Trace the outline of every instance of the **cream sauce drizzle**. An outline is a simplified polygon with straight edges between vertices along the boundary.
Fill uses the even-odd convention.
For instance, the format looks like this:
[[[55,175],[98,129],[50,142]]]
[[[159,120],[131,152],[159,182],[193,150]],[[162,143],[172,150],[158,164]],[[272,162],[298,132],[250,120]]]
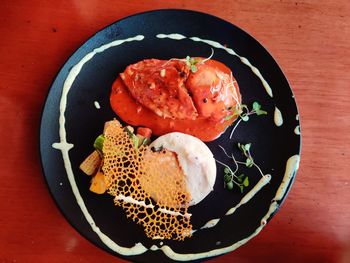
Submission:
[[[220,220],[218,217],[217,219],[213,219],[209,221],[204,225],[199,229],[202,229],[211,228],[217,225],[217,224]]]
[[[297,125],[294,130],[294,132],[296,135],[300,135],[300,127],[301,126]]]
[[[101,231],[94,221],[86,207],[75,181],[73,172],[69,156],[69,151],[74,145],[67,142],[66,138],[65,121],[65,112],[67,101],[68,93],[74,81],[81,70],[84,64],[91,60],[96,54],[100,53],[109,48],[120,45],[126,42],[137,41],[143,40],[145,36],[139,35],[134,37],[121,40],[117,40],[95,49],[91,52],[84,56],[82,60],[71,69],[64,84],[60,103],[59,132],[60,138],[60,142],[51,144],[53,148],[61,150],[66,171],[74,195],[86,219],[91,226],[92,230],[96,233],[104,244],[112,250],[122,255],[137,255],[142,254],[148,250],[143,244],[138,242],[132,247],[123,247],[117,244]],[[271,215],[275,212],[278,207],[278,202],[283,196],[294,174],[298,167],[299,161],[299,156],[295,155],[289,159],[287,163],[285,175],[273,201],[271,204],[267,213],[261,220],[261,225],[250,236],[227,247],[215,249],[207,252],[188,254],[181,254],[174,251],[168,246],[159,247],[154,244],[149,250],[162,250],[165,255],[172,259],[181,261],[188,260],[192,260],[219,255],[229,252],[239,247],[247,242],[259,233]],[[251,64],[247,59],[238,55],[231,49],[225,47],[217,42],[209,40],[205,40],[195,37],[189,38],[194,41],[198,41],[206,43],[214,47],[223,49],[232,55],[239,57],[242,63],[250,67],[253,72],[261,81],[266,91],[270,97],[273,97],[271,88],[262,76],[258,69]],[[254,188],[245,196],[244,196],[239,204],[229,210],[226,215],[232,214],[237,208],[250,200],[269,180],[262,178]],[[178,34],[173,34],[167,35],[159,33],[158,38],[169,38],[177,40],[185,39],[185,36]],[[213,219],[203,226],[203,228],[214,227],[221,219]]]
[[[255,194],[261,190],[265,185],[269,183],[271,179],[271,175],[270,174],[266,174],[265,176],[261,178],[257,184],[244,196],[238,204],[227,211],[226,216],[233,214],[240,206],[245,204],[253,198]]]
[[[134,204],[140,206],[142,206],[146,208],[153,208],[155,207],[151,204],[149,204],[147,205],[144,201],[140,201],[133,199],[134,198],[128,196],[128,197],[121,195],[119,195],[115,197],[115,199],[120,200],[121,200],[126,203],[129,203]]]
[[[271,203],[267,213],[265,215],[260,222],[260,226],[249,236],[229,246],[212,250],[210,251],[199,253],[182,254],[178,253],[171,249],[171,247],[167,246],[158,247],[154,245],[149,249],[153,250],[160,250],[171,259],[181,261],[195,260],[203,258],[217,256],[234,250],[246,243],[251,239],[260,233],[260,232],[266,224],[266,223],[271,216],[279,207],[278,203],[283,197],[287,189],[290,182],[293,177],[299,166],[299,155],[294,155],[288,159],[286,166],[285,173],[281,184],[277,191],[277,192]]]
[[[140,201],[128,196],[120,195],[119,195],[115,197],[117,200],[121,200],[126,203],[130,203],[133,204],[147,208],[151,208],[151,209],[155,208],[155,206],[151,204],[147,204],[143,201]],[[158,208],[158,209],[160,212],[172,215],[178,216],[182,216],[188,218],[189,218],[193,215],[189,213],[187,213],[183,214],[179,212],[175,212],[164,208]]]
[[[291,157],[287,160],[287,162],[284,176],[280,185],[273,201],[279,201],[283,198],[284,194],[285,194],[290,182],[294,175],[297,170],[298,170],[299,166],[300,159],[299,155],[295,155]]]
[[[160,212],[170,214],[170,215],[181,216],[188,218],[189,218],[193,215],[189,213],[183,214],[179,213],[181,212],[176,212],[162,208],[159,208],[159,210]]]
[[[277,127],[279,127],[283,125],[283,119],[281,111],[275,106],[274,117],[274,122]]]
[[[60,141],[59,143],[53,143],[53,148],[61,150],[68,179],[77,202],[81,210],[92,229],[99,237],[104,244],[111,249],[119,254],[128,256],[141,254],[147,251],[147,248],[140,243],[136,243],[133,247],[124,247],[117,244],[101,231],[96,225],[85,204],[81,196],[75,180],[69,156],[69,150],[73,148],[73,144],[68,143],[66,139],[65,120],[65,113],[69,91],[73,83],[80,72],[84,64],[91,60],[96,55],[111,47],[120,45],[126,42],[137,41],[143,40],[144,36],[140,35],[134,37],[122,40],[117,40],[95,49],[83,57],[70,71],[64,83],[60,103],[59,129]]]
[[[296,114],[296,120],[299,120],[299,114]]]
[[[265,176],[261,178],[257,184],[244,196],[238,204],[228,210],[225,215],[226,216],[232,215],[239,207],[245,204],[252,199],[255,195],[257,193],[267,184],[269,183],[271,179],[271,175],[270,174],[266,174]],[[199,228],[202,229],[209,228],[213,227],[218,224],[221,219],[211,219],[205,224],[201,227]],[[191,234],[193,234],[198,230],[192,230]]]
[[[271,174],[267,174],[259,180],[259,181],[241,200],[237,205],[231,208],[226,212],[225,216],[228,216],[232,214],[242,205],[243,205],[252,199],[255,195],[258,192],[267,184],[269,183],[271,179]],[[215,226],[222,219],[213,219],[211,220],[210,220],[199,229],[201,229],[210,228]],[[198,230],[192,230],[191,234],[193,234]]]
[[[180,34],[174,33],[172,34],[158,34],[156,37],[161,39],[168,38],[175,40],[179,40],[186,39],[186,37]]]
[[[189,39],[196,42],[202,42],[207,44],[215,48],[222,49],[224,50],[231,55],[238,57],[241,61],[244,64],[249,67],[252,71],[260,80],[267,93],[271,98],[273,97],[273,93],[271,88],[260,72],[256,67],[252,65],[248,59],[239,55],[232,49],[226,47],[219,43],[218,42],[206,39],[202,39],[198,37],[190,37],[187,39]],[[187,37],[183,35],[174,33],[172,34],[159,34],[155,37],[163,39],[167,38],[175,40],[181,40],[186,39]]]
[[[94,105],[96,109],[100,109],[101,107],[98,101],[94,101]]]

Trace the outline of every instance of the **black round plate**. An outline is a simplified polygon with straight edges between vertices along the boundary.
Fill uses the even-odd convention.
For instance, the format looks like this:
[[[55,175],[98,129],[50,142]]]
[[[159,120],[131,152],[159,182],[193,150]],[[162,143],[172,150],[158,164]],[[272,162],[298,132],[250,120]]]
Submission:
[[[148,251],[139,255],[123,256],[109,249],[92,229],[77,202],[67,175],[68,164],[63,162],[62,151],[51,147],[55,143],[63,142],[59,132],[60,106],[64,83],[74,67],[90,52],[116,40],[121,40],[140,35],[144,36],[143,41],[132,41],[100,51],[84,64],[72,85],[67,96],[67,103],[64,113],[67,142],[75,146],[69,150],[70,165],[80,194],[90,214],[101,231],[118,244],[125,247],[131,247],[136,243],[140,242],[148,249],[155,245],[159,247],[167,245],[178,253],[198,253],[227,247],[253,234],[260,227],[262,218],[267,214],[267,222],[277,209],[268,214],[272,202],[285,174],[287,160],[292,156],[299,155],[301,139],[294,131],[299,124],[294,96],[282,71],[269,53],[252,37],[232,24],[211,15],[187,10],[158,10],[135,15],[121,20],[103,29],[88,40],[71,56],[59,72],[50,89],[43,111],[40,132],[40,150],[44,175],[51,193],[58,206],[70,224],[86,238],[104,250],[132,261],[145,262],[163,262],[171,260],[161,251]],[[251,189],[261,178],[256,168],[247,169],[242,166],[241,170],[250,178],[250,184],[244,194],[240,193],[239,188],[229,191],[223,188],[223,167],[217,164],[217,177],[214,191],[201,203],[191,209],[193,229],[198,229],[211,219],[223,218],[215,227],[198,231],[191,237],[182,242],[170,241],[154,241],[145,237],[142,227],[127,219],[122,209],[113,205],[112,197],[108,195],[95,195],[88,190],[90,178],[79,170],[78,166],[93,149],[92,144],[95,137],[101,133],[105,121],[118,118],[110,107],[109,98],[112,83],[126,66],[146,58],[170,59],[191,56],[210,56],[211,46],[206,43],[193,41],[188,37],[195,37],[212,40],[233,49],[237,54],[248,59],[259,71],[272,88],[273,98],[268,95],[258,77],[237,57],[231,55],[223,49],[214,48],[214,59],[221,61],[231,68],[239,84],[244,103],[250,105],[257,100],[269,114],[265,116],[252,116],[248,122],[242,122],[235,131],[233,139],[229,139],[230,128],[218,139],[207,144],[217,159],[230,164],[230,161],[217,145],[222,145],[239,159],[244,160],[236,146],[238,142],[243,143],[252,143],[251,150],[255,161],[264,172],[272,175],[271,182],[263,188],[247,203],[243,205],[231,216],[224,216],[227,210],[239,202],[247,191]],[[284,124],[278,128],[274,123],[274,110],[276,105],[282,113]],[[179,40],[157,38],[157,34],[170,34],[177,33],[189,38]],[[296,169],[291,173],[291,179],[281,199],[274,202],[278,207],[285,198],[294,178]],[[97,109],[94,104],[97,100],[101,108]]]

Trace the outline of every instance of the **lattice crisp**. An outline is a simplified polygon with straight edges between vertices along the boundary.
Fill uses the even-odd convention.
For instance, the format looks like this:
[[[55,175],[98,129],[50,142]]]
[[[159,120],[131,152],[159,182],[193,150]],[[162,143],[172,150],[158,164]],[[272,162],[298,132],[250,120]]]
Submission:
[[[191,235],[190,214],[187,213],[190,196],[185,181],[185,177],[178,163],[177,158],[175,153],[165,150],[158,152],[153,152],[149,146],[142,146],[136,150],[133,142],[125,131],[117,124],[110,124],[105,131],[105,139],[103,147],[104,162],[102,167],[107,185],[108,193],[113,196],[115,205],[120,206],[125,210],[127,216],[137,223],[142,225],[147,236],[153,239],[164,239],[183,240]]]

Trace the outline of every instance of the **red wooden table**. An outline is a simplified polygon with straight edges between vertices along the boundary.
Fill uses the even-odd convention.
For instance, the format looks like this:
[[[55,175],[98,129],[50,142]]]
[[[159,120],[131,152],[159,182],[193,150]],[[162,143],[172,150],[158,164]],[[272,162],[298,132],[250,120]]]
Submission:
[[[79,235],[67,222],[56,207],[48,191],[41,172],[38,148],[38,132],[41,110],[51,82],[60,67],[76,48],[95,32],[114,21],[129,15],[147,10],[163,8],[184,8],[206,12],[230,21],[253,35],[270,51],[282,67],[295,93],[299,108],[303,134],[303,145],[300,168],[294,185],[286,201],[277,215],[258,236],[234,252],[218,258],[213,262],[281,262],[282,258],[286,262],[350,262],[350,146],[350,4],[346,1],[290,1],[286,0],[274,1],[177,1],[173,3],[162,1],[74,1],[0,1],[0,137],[1,141],[0,174],[0,262],[122,262],[97,248]]]

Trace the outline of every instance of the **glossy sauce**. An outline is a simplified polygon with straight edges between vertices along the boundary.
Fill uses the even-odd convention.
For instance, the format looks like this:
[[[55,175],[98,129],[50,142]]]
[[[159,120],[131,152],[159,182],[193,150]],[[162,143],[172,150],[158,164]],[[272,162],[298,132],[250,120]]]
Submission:
[[[195,120],[179,120],[167,118],[163,118],[157,115],[152,111],[144,107],[135,101],[119,76],[113,84],[110,99],[111,106],[115,113],[124,121],[130,125],[135,126],[145,126],[152,129],[153,133],[156,135],[160,135],[176,131],[192,135],[204,141],[210,141],[215,139],[221,135],[229,125],[231,125],[235,118],[231,118],[230,120],[218,122],[211,119],[198,116]],[[231,74],[231,70],[223,64],[213,60],[205,61],[206,65],[210,65],[214,66],[219,70],[227,74]],[[234,87],[237,94],[239,94],[237,82],[233,80]],[[239,103],[241,99],[239,95],[238,95]]]

